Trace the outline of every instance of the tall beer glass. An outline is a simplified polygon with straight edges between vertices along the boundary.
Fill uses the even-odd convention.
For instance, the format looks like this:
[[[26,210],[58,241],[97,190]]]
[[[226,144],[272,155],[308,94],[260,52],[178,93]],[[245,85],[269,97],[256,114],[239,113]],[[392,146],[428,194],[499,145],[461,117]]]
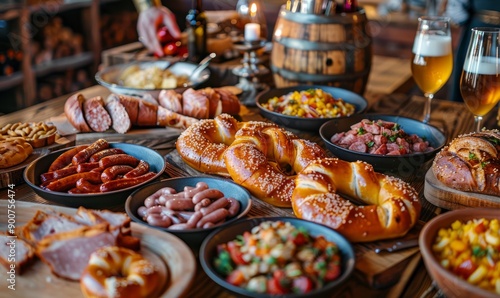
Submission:
[[[490,111],[497,103],[500,99],[500,57],[499,48],[500,28],[479,28],[473,28],[466,56],[460,81],[460,90],[464,101],[470,111],[474,114],[476,131],[481,130],[482,117]]]
[[[418,19],[418,27],[413,46],[412,53],[412,62],[411,67],[413,76],[416,83],[423,93],[426,99],[422,121],[426,123],[430,120],[431,102],[435,93],[440,90],[447,81],[452,73],[453,61],[450,27],[450,20],[448,17],[432,16],[423,16]]]

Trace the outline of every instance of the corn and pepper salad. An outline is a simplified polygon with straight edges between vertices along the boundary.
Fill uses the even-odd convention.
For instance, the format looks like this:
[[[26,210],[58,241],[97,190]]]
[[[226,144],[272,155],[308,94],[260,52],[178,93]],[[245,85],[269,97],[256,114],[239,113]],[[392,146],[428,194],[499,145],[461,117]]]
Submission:
[[[306,118],[333,118],[345,116],[348,116],[355,113],[355,106],[349,103],[347,103],[341,98],[336,99],[329,93],[321,89],[309,89],[301,91],[295,91],[279,97],[274,97],[262,104],[263,107],[271,111],[287,115]]]
[[[278,221],[265,221],[251,230],[245,232],[234,240],[219,245],[217,249],[217,255],[214,261],[214,266],[217,271],[226,278],[227,282],[253,292],[277,295],[289,293],[306,293],[321,287],[325,284],[337,279],[341,274],[341,257],[340,252],[336,244],[327,240],[322,236],[313,237],[304,228],[297,228],[288,222]]]
[[[441,265],[468,282],[490,291],[500,294],[500,224],[498,219],[487,220],[489,219],[482,219],[470,220],[465,223],[457,220],[448,228],[439,230],[437,238],[432,247],[433,252],[435,253]]]

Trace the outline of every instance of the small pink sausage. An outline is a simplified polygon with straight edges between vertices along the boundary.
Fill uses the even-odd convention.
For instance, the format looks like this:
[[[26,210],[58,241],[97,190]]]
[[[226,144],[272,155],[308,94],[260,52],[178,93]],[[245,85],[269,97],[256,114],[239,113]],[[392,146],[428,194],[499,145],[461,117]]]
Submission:
[[[144,204],[144,205],[149,208],[155,205],[159,205],[161,202],[159,199],[162,195],[175,193],[176,192],[175,189],[169,187],[165,187],[158,190],[154,193],[146,198]]]
[[[210,199],[206,198],[202,200],[199,203],[194,206],[194,209],[195,211],[199,211],[201,208],[206,207],[211,204],[212,201]]]
[[[140,216],[138,217],[145,218],[147,214],[147,208],[144,206],[142,206],[138,208],[137,213]]]
[[[151,214],[147,215],[146,220],[147,223],[154,226],[163,227],[168,227],[172,225],[171,221],[169,217],[161,214],[155,213],[153,214]]]
[[[216,210],[211,213],[204,216],[199,220],[196,226],[199,228],[203,227],[206,223],[210,222],[215,223],[222,220],[226,218],[228,214],[228,210],[224,209],[225,208],[221,208]]]
[[[216,210],[221,208],[225,208],[229,203],[228,199],[225,197],[224,197],[217,199],[218,200],[212,202],[211,204],[206,207],[201,208],[200,211],[203,215],[206,215],[211,213]]]
[[[195,204],[199,203],[202,199],[206,198],[213,199],[217,199],[223,197],[224,195],[220,190],[214,189],[207,189],[200,192],[193,196],[193,203]]]
[[[170,230],[186,230],[190,228],[187,223],[177,223],[179,224],[174,224],[170,226],[169,227]]]
[[[170,209],[182,211],[183,210],[193,210],[194,208],[194,204],[191,199],[187,198],[175,198],[170,200],[166,201],[165,206]]]
[[[187,222],[188,226],[191,228],[195,228],[198,222],[203,216],[203,214],[201,212],[197,211],[198,212],[194,212],[193,214]]]
[[[229,207],[227,208],[229,213],[228,217],[233,218],[231,217],[235,217],[238,213],[240,209],[240,202],[234,198],[230,197],[226,199],[229,201]]]
[[[200,192],[208,189],[210,187],[204,182],[198,182],[195,187],[191,187],[187,186],[184,188],[184,194],[186,198],[193,198],[196,194]]]

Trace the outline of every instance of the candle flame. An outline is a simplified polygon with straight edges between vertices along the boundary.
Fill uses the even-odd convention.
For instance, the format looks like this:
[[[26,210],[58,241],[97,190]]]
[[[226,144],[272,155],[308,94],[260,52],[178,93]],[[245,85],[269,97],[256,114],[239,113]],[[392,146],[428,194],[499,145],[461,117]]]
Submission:
[[[257,5],[256,3],[252,3],[250,9],[250,15],[251,17],[255,17],[257,13]]]

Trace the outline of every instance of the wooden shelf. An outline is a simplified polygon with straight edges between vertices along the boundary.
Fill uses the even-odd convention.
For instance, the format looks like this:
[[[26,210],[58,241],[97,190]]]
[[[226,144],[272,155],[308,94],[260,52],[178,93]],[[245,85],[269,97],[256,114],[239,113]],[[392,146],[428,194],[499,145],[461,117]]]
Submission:
[[[85,66],[90,64],[94,62],[94,54],[91,52],[85,52],[78,55],[65,57],[48,62],[38,65],[33,66],[33,70],[36,77],[40,77],[48,75],[52,73],[66,70],[72,68],[77,68]]]
[[[23,72],[19,71],[7,76],[1,76],[0,79],[0,90],[4,90],[12,88],[21,85],[23,82],[24,77]]]

